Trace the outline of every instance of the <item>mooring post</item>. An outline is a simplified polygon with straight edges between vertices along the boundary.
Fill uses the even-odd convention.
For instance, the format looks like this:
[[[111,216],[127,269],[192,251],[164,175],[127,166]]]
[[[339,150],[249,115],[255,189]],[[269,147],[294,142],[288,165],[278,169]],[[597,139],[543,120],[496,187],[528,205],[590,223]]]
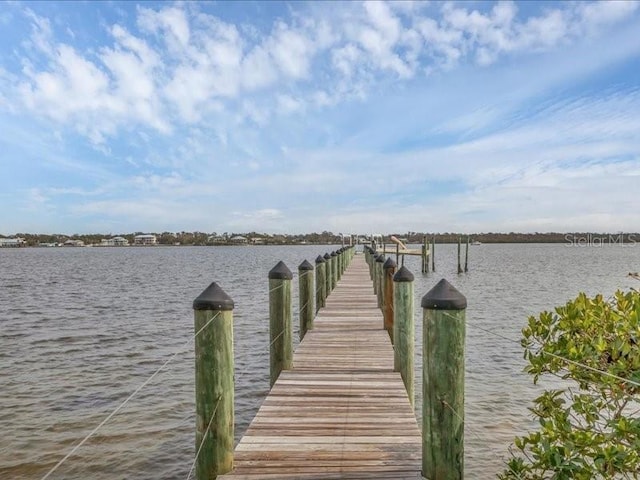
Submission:
[[[424,273],[428,273],[429,271],[429,247],[428,240],[426,235],[423,236],[424,257]]]
[[[458,273],[459,274],[463,273],[463,270],[461,264],[461,236],[459,236],[458,239],[457,251],[458,265],[457,269]]]
[[[299,301],[299,317],[300,325],[299,332],[300,340],[303,339],[307,331],[313,329],[315,310],[314,279],[314,266],[305,259],[298,267]]]
[[[432,238],[431,254],[432,272],[434,272],[436,271],[435,266],[435,234]]]
[[[414,275],[403,265],[393,277],[394,289],[393,333],[394,339],[394,371],[400,372],[411,404],[414,405],[415,389],[415,375],[414,364],[415,342],[414,301]]]
[[[292,272],[281,260],[268,274],[269,284],[270,338],[270,387],[274,385],[281,371],[291,369],[293,365],[292,326],[292,309],[291,288]]]
[[[374,294],[378,294],[377,270],[377,260],[380,255],[381,254],[375,253],[374,253],[372,257],[371,274],[371,276],[373,284]]]
[[[331,256],[332,270],[332,290],[336,287],[337,283],[338,275],[338,269],[337,254],[334,250],[330,255]]]
[[[323,257],[319,255],[315,260],[316,266],[316,311],[325,306],[326,294],[326,286],[325,271],[326,263]]]
[[[196,463],[196,480],[210,480],[233,470],[234,432],[234,365],[233,342],[233,314],[234,302],[214,281],[193,301],[195,333],[196,447],[196,451],[200,451]]]
[[[383,274],[384,276],[383,269],[383,265],[385,261],[384,255],[380,254],[376,260],[376,276],[378,289],[377,290],[377,300],[378,308],[382,309],[383,303]]]
[[[423,385],[422,430],[423,434],[422,447],[422,475],[428,479],[461,480],[464,474],[464,370],[465,323],[467,299],[447,281],[443,279],[422,298],[421,305],[423,309]]]
[[[394,342],[393,326],[394,296],[394,288],[393,277],[395,273],[397,265],[395,261],[390,257],[383,263],[383,320],[384,318],[383,324],[389,335],[392,343]]]
[[[329,253],[325,253],[324,257],[326,264],[325,262],[326,269],[325,267],[326,285],[326,292],[325,299],[328,297],[332,290],[332,266],[331,257]]]
[[[465,254],[465,260],[464,271],[467,272],[468,272],[468,260],[469,252],[470,238],[467,234]]]

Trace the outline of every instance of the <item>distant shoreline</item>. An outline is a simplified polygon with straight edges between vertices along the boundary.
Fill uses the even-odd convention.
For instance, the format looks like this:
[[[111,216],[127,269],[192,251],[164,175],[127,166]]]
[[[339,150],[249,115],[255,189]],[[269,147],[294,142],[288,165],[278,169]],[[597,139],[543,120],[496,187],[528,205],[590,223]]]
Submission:
[[[321,233],[301,234],[269,234],[256,232],[223,234],[196,232],[184,232],[174,233],[168,232],[147,234],[157,239],[153,245],[133,245],[134,239],[140,233],[121,234],[117,237],[128,241],[130,245],[106,245],[103,240],[115,237],[114,235],[92,234],[75,235],[55,234],[32,234],[20,233],[13,235],[0,235],[0,239],[20,239],[19,247],[57,248],[63,244],[77,242],[77,246],[65,245],[65,249],[83,247],[121,248],[125,246],[145,247],[164,246],[235,246],[258,245],[336,245],[349,244],[350,236],[325,231]],[[640,233],[594,233],[590,232],[546,233],[477,233],[473,234],[449,233],[394,232],[383,236],[386,243],[391,244],[389,237],[393,234],[407,244],[422,244],[426,236],[429,242],[435,237],[436,244],[449,244],[469,241],[475,245],[490,244],[562,244],[577,246],[587,246],[618,245],[627,246],[640,244]],[[353,234],[352,241],[359,239],[360,243],[368,243],[371,239],[369,234],[357,235]],[[381,235],[376,233],[375,237],[379,244]]]

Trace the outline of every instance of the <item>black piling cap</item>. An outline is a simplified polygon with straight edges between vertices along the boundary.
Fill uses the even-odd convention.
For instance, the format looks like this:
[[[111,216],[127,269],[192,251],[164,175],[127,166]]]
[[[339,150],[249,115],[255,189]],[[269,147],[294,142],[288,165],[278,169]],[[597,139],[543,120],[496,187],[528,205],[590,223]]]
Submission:
[[[333,251],[330,256],[332,257],[336,257],[338,254],[334,251]]]
[[[212,282],[193,302],[193,310],[205,310],[226,311],[233,310],[234,306],[234,302],[222,289],[216,282]]]
[[[314,268],[314,266],[309,262],[305,259],[298,267],[298,270],[301,271],[306,271],[313,270]]]
[[[320,255],[315,259],[315,262],[316,264],[325,263],[325,259]]]
[[[396,282],[413,282],[414,280],[414,276],[409,269],[404,266],[403,266],[394,274],[393,281]]]
[[[383,267],[384,270],[389,269],[396,268],[397,266],[396,262],[390,257],[384,262]]]
[[[384,255],[380,254],[376,259],[376,262],[381,263],[383,263],[385,260]]]
[[[422,308],[437,310],[462,310],[467,308],[467,298],[462,294],[446,280],[442,279],[428,292],[424,295],[421,301]]]
[[[281,279],[290,280],[293,278],[293,274],[289,269],[283,261],[279,261],[273,269],[269,272],[268,277],[270,279]]]

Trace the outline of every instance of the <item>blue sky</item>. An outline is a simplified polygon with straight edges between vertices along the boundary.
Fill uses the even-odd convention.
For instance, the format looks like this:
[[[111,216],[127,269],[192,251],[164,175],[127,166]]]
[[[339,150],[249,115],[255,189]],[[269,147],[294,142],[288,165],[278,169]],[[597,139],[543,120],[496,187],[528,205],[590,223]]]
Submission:
[[[255,231],[290,233],[329,230],[336,232],[407,231],[640,231],[638,188],[640,184],[640,4],[628,1],[598,3],[512,2],[310,2],[159,3],[155,2],[0,2],[0,200],[0,233],[33,232],[69,233],[190,230],[225,232]]]

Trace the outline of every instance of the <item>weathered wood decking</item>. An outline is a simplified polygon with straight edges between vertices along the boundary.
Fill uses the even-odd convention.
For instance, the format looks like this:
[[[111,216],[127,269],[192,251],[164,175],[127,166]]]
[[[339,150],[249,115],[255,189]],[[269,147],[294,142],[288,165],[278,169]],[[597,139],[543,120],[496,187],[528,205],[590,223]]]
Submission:
[[[400,375],[393,372],[393,350],[376,300],[364,257],[357,254],[326,302],[327,306],[318,312],[313,330],[309,331],[294,354],[294,369],[282,372],[235,451],[235,469],[221,478],[225,479],[292,478],[308,479],[377,478],[399,479],[421,478],[421,436]]]

